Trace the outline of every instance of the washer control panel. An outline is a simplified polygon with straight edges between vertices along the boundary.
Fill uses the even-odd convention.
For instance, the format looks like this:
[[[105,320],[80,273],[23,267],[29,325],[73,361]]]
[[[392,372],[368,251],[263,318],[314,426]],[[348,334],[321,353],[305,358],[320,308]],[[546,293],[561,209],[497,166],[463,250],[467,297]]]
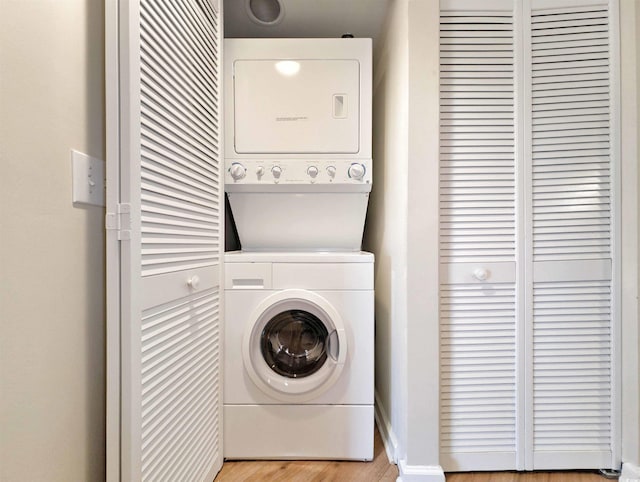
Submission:
[[[227,159],[225,178],[226,184],[364,184],[372,184],[371,161],[330,159],[315,160],[279,160],[275,159],[263,160],[248,159],[238,160]]]

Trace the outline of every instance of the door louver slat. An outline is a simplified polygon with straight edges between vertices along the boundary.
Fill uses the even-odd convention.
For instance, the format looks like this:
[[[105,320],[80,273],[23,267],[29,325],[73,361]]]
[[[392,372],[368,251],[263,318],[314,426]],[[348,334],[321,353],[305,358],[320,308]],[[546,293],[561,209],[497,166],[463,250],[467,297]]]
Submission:
[[[217,289],[179,300],[171,305],[152,309],[143,313],[142,339],[142,471],[144,480],[196,480],[204,476],[188,459],[210,460],[220,448],[215,446],[215,438],[211,438],[211,432],[220,430],[215,421],[219,388],[218,383],[211,373],[219,368],[220,359],[215,347],[219,345],[219,320],[218,316],[219,294]]]
[[[589,452],[581,466],[594,468],[608,464],[611,456],[611,375],[612,371],[611,354],[612,345],[610,281],[545,282],[534,283],[533,305],[534,315],[533,365],[534,369],[534,461],[538,454],[551,453],[561,458],[565,452]]]
[[[211,160],[219,156],[219,133],[216,120],[218,91],[215,69],[218,55],[218,46],[211,34],[216,28],[216,19],[205,16],[211,14],[189,2],[160,4],[143,0],[141,13],[142,127],[142,261],[143,277],[219,264],[219,225],[220,213],[213,207],[219,194],[219,169]],[[183,22],[195,23],[198,28],[186,30]],[[179,18],[182,22],[172,22],[168,18]],[[188,68],[192,64],[199,68]]]
[[[490,453],[498,454],[502,463],[510,458],[510,465],[514,465],[515,441],[515,294],[513,282],[489,285],[469,284],[441,285],[440,315],[441,331],[441,371],[440,431],[441,456],[446,466],[462,469],[458,457],[474,453],[490,459]]]
[[[537,11],[532,14],[532,114],[534,135],[532,140],[533,156],[533,261],[544,261],[609,257],[611,249],[609,220],[611,215],[610,169],[609,80],[608,11],[590,9],[582,12],[560,13]],[[575,36],[593,38],[599,32],[598,39],[576,43]],[[575,236],[562,236],[568,230],[581,233],[580,240]],[[595,88],[593,77],[595,72],[603,72]]]
[[[512,16],[503,15],[483,16],[443,13],[440,20],[441,30],[440,118],[441,122],[440,151],[440,229],[450,234],[440,237],[440,251],[443,262],[476,261],[513,261],[515,254],[515,210],[513,36]],[[474,235],[466,234],[473,229]]]

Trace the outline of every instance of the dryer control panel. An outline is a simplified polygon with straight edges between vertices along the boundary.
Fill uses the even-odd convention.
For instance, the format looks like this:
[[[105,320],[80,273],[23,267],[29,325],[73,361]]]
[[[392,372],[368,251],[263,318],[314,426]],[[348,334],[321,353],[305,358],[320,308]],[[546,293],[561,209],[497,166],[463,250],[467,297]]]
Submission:
[[[296,184],[298,185],[321,184],[371,185],[372,178],[371,160],[327,159],[313,160],[309,159],[299,160],[252,159],[232,160],[227,159],[225,178],[226,186],[242,184],[247,185],[266,184],[276,185]]]

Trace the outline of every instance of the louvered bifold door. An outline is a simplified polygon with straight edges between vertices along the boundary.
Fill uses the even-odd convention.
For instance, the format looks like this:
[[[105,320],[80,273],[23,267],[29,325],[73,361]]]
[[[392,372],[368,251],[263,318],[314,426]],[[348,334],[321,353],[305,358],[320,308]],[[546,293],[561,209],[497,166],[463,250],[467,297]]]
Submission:
[[[469,10],[478,4],[469,0],[442,0],[440,21],[440,356],[440,455],[444,470],[527,469],[583,469],[619,466],[619,432],[617,366],[616,280],[617,158],[616,3],[599,0],[526,0],[482,2],[482,12]]]
[[[510,1],[475,2],[450,0],[441,2],[440,33],[440,335],[440,461],[446,471],[516,469],[516,206],[514,104],[514,38],[512,5]],[[492,8],[490,13],[473,11],[481,3]]]
[[[221,423],[221,231],[220,118],[221,14],[217,0],[141,0],[121,3],[122,189],[121,220],[123,250],[122,319],[122,434],[121,477],[123,481],[212,481],[222,464]]]
[[[618,467],[614,458],[615,428],[614,405],[614,336],[612,300],[612,272],[614,201],[614,157],[612,60],[611,23],[608,4],[604,2],[551,2],[535,0],[531,3],[531,170],[530,268],[532,280],[532,372],[531,401],[530,468],[543,469]]]

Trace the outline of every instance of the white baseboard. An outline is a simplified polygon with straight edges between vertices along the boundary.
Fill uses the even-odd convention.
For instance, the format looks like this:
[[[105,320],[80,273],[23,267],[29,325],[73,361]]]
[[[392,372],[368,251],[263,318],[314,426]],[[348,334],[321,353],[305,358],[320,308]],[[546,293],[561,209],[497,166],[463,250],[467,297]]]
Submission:
[[[383,405],[380,400],[377,392],[375,392],[375,420],[379,431],[390,463],[398,464],[398,441],[384,406]]]
[[[407,465],[405,460],[400,460],[398,464],[399,472],[399,477],[397,478],[397,482],[445,482],[445,475],[441,466],[415,466]]]
[[[625,462],[622,467],[622,471],[619,478],[619,482],[640,482],[640,466],[639,466]]]

